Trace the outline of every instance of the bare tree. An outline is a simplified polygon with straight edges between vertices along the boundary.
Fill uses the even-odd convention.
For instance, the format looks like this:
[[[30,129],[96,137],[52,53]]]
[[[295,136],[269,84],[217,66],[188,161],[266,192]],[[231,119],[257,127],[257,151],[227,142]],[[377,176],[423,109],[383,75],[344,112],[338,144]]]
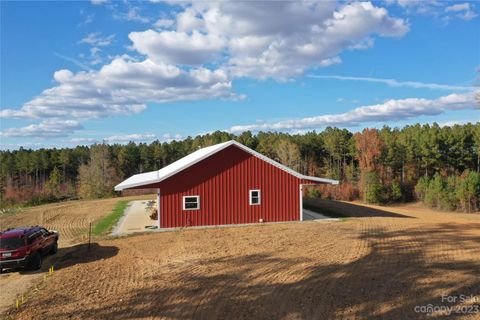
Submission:
[[[90,162],[87,164],[81,165],[79,169],[79,182],[80,186],[79,191],[80,196],[87,198],[98,198],[113,194],[113,187],[117,179],[115,172],[110,163],[110,154],[108,145],[104,144],[96,144],[91,147],[90,152]]]
[[[299,172],[301,161],[301,156],[300,151],[297,145],[290,141],[286,139],[282,139],[278,144],[276,151],[277,157],[280,162],[285,165]]]

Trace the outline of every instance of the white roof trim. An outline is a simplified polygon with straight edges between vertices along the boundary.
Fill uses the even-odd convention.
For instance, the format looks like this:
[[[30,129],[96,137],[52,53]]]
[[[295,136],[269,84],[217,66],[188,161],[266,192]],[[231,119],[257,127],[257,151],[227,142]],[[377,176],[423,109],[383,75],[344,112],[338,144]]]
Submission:
[[[338,185],[340,181],[331,179],[315,177],[311,176],[305,176],[304,174],[303,179],[313,181],[327,184]]]
[[[245,151],[262,160],[275,166],[300,179],[304,179],[322,183],[334,184],[338,184],[338,181],[329,179],[320,178],[303,175],[267,157],[231,139],[230,141],[200,149],[180,159],[157,171],[148,172],[134,175],[114,187],[116,191],[120,191],[126,189],[160,182],[193,165],[226,148],[233,145]]]

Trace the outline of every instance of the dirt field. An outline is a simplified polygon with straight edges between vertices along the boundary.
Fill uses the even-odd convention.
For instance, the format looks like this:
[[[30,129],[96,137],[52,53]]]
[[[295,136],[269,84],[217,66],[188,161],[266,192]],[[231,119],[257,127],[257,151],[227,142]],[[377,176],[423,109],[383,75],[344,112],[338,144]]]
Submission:
[[[111,212],[119,200],[153,199],[155,195],[147,196],[134,196],[122,198],[114,198],[95,200],[86,200],[72,201],[43,205],[24,209],[20,209],[19,213],[0,217],[0,225],[2,229],[10,227],[29,225],[41,225],[51,229],[59,231],[61,236],[60,241],[60,246],[66,246],[79,243],[86,240],[88,233],[88,226],[91,221],[93,225],[106,215]]]
[[[480,306],[480,215],[441,213],[411,205],[392,207],[365,207],[349,203],[320,202],[323,207],[356,217],[340,222],[310,222],[257,225],[246,227],[186,230],[163,233],[154,233],[110,240],[99,241],[89,252],[83,244],[73,247],[74,251],[64,255],[58,263],[58,271],[46,281],[44,288],[28,298],[26,303],[18,309],[9,311],[9,317],[17,319],[291,319],[441,319],[446,313],[424,314],[428,305],[452,307],[452,318],[480,319],[480,313],[474,313]],[[444,295],[449,296],[450,301],[441,301]]]
[[[111,198],[109,199],[82,201],[71,201],[21,209],[18,213],[4,216],[0,216],[0,227],[2,230],[11,227],[30,225],[41,225],[60,232],[59,248],[63,248],[84,242],[88,239],[88,226],[91,220],[92,226],[103,217],[111,212],[120,198]],[[18,295],[25,292],[40,279],[48,268],[55,263],[58,255],[45,259],[42,272],[9,272],[0,276],[0,313],[12,305]],[[155,196],[133,196],[122,199],[130,200],[151,198]]]

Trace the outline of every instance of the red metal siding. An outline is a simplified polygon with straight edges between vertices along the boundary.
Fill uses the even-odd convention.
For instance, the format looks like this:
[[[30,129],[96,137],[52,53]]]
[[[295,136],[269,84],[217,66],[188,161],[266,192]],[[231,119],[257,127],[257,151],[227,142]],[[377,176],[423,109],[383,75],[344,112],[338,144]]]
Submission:
[[[249,223],[258,222],[260,218],[266,222],[299,220],[299,189],[300,179],[234,146],[231,146],[163,181],[157,185],[161,191],[161,228],[192,226],[217,225]],[[182,206],[183,196],[200,195],[200,210],[183,210]],[[261,189],[261,205],[249,206],[249,193],[250,189]]]

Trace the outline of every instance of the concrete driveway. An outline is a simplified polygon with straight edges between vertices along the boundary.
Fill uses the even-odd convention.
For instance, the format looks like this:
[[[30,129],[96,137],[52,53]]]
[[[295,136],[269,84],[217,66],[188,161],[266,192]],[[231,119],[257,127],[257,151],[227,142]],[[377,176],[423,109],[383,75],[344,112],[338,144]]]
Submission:
[[[303,209],[303,220],[306,221],[310,220],[323,221],[337,221],[340,219],[336,218],[331,218],[327,216],[321,214],[307,209]]]
[[[120,220],[117,226],[112,233],[112,235],[129,234],[129,233],[142,232],[151,230],[151,228],[145,228],[148,227],[156,226],[156,221],[149,218],[150,210],[147,210],[148,202],[150,201],[144,200],[139,200],[137,201],[130,201],[126,209],[123,216]]]

